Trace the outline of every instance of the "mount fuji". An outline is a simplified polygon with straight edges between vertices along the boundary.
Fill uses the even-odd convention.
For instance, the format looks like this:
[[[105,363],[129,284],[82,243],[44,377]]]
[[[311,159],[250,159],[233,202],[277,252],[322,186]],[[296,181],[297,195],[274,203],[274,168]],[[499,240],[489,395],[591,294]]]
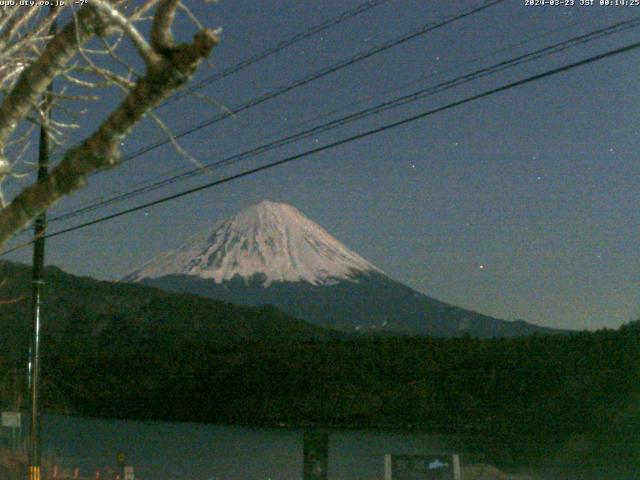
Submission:
[[[271,304],[292,315],[320,326],[349,332],[444,336],[448,337],[468,334],[481,337],[515,336],[536,333],[560,333],[560,331],[537,326],[521,321],[500,320],[436,300],[418,292],[390,278],[381,270],[345,246],[295,208],[287,204],[263,201],[193,237],[176,249],[161,254],[127,276],[121,281],[138,282],[173,292],[190,293],[233,303],[251,305]]]

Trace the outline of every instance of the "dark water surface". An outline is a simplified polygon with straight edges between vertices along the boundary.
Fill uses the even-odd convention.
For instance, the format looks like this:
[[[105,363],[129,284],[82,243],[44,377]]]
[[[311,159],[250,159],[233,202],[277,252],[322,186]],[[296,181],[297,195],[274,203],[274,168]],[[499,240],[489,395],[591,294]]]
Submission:
[[[43,454],[52,456],[66,466],[80,468],[80,476],[94,476],[96,469],[115,468],[117,454],[121,452],[127,454],[127,463],[134,466],[136,479],[149,480],[240,480],[297,480],[302,477],[303,429],[279,429],[223,426],[204,424],[110,420],[60,416],[47,416],[42,419]],[[417,454],[447,451],[444,437],[429,434],[382,432],[362,430],[329,430],[329,479],[334,480],[383,479],[385,453]]]

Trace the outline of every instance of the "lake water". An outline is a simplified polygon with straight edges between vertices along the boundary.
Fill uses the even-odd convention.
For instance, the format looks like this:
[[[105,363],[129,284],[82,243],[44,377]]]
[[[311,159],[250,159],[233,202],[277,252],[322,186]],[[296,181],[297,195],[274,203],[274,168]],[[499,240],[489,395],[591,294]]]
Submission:
[[[45,416],[42,425],[43,453],[54,457],[66,466],[79,468],[81,477],[93,475],[96,470],[115,466],[117,453],[124,452],[135,469],[136,479],[149,480],[267,480],[298,480],[302,477],[303,433],[302,429],[278,429],[239,427],[188,423],[146,422],[95,419],[59,416]],[[426,434],[382,432],[358,430],[329,430],[329,479],[334,480],[381,479],[384,471],[384,457],[385,453],[412,454],[446,452],[444,437]]]

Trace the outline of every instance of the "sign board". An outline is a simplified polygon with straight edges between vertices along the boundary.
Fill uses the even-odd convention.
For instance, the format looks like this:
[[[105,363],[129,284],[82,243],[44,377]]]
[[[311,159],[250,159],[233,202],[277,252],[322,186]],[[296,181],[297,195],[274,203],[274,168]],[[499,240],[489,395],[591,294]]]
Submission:
[[[458,455],[444,454],[430,454],[426,455],[385,455],[385,480],[461,480],[459,457]]]
[[[21,424],[21,414],[18,412],[1,412],[1,423],[3,427],[14,428],[20,428]]]
[[[303,435],[303,480],[327,480],[328,470],[328,434],[324,432],[317,432],[305,431]]]
[[[134,474],[134,470],[133,466],[125,466],[124,469],[124,480],[135,480]]]

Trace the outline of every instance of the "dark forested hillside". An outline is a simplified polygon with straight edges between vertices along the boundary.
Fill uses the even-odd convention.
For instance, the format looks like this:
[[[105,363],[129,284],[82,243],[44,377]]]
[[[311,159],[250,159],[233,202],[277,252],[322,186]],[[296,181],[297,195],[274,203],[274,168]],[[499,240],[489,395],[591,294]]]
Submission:
[[[268,425],[302,425],[371,426],[455,433],[464,439],[464,446],[494,461],[515,464],[562,461],[584,464],[614,461],[626,465],[638,464],[640,443],[640,328],[636,322],[618,330],[496,339],[405,337],[394,338],[348,337],[300,322],[273,308],[240,307],[187,295],[172,294],[141,286],[79,279],[49,268],[43,346],[43,402],[47,409],[96,416]],[[26,346],[26,317],[29,275],[26,268],[4,264],[3,300],[17,300],[0,307],[0,378],[7,379],[15,366],[23,370]],[[3,404],[10,401],[6,384],[0,385]]]
[[[43,299],[43,331],[46,339],[64,348],[75,342],[88,348],[119,349],[145,342],[159,343],[191,339],[205,340],[212,344],[223,344],[245,340],[281,341],[337,338],[338,334],[296,319],[273,307],[255,307],[239,306],[186,294],[173,294],[145,286],[102,281],[70,275],[54,267],[45,270],[45,285]],[[4,280],[0,290],[0,300],[4,300],[0,309],[0,337],[6,344],[26,349],[29,323],[30,269],[25,266],[3,261],[0,265],[0,277]]]
[[[465,438],[465,448],[475,448],[493,461],[512,464],[546,462],[558,455],[579,464],[601,463],[613,458],[627,466],[638,460],[640,421],[640,337],[637,329],[498,340],[405,338],[369,339],[295,343],[245,342],[219,349],[199,340],[134,349],[124,354],[112,351],[49,351],[45,365],[46,376],[54,383],[58,382],[74,411],[88,415],[181,420],[239,424],[371,426],[455,433]]]

